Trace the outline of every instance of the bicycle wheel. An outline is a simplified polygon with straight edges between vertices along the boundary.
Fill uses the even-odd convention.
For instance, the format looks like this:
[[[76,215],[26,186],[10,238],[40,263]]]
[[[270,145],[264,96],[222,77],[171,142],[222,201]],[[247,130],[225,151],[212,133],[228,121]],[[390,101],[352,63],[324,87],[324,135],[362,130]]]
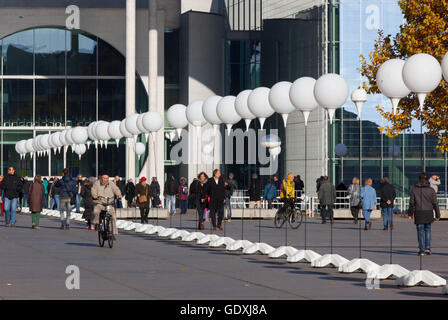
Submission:
[[[282,212],[280,212],[280,208],[276,213],[274,219],[274,224],[276,228],[281,228],[285,222],[285,214]]]
[[[292,211],[289,216],[289,223],[292,228],[295,229],[299,228],[302,222],[303,218],[303,214],[301,210],[300,209],[296,209]]]
[[[99,243],[100,247],[103,247],[104,245],[105,240],[103,236],[104,228],[103,223],[101,223],[98,227],[98,235]]]
[[[114,241],[113,238],[113,230],[112,219],[110,218],[107,219],[108,231],[107,233],[108,237],[108,244],[111,249],[113,246]]]

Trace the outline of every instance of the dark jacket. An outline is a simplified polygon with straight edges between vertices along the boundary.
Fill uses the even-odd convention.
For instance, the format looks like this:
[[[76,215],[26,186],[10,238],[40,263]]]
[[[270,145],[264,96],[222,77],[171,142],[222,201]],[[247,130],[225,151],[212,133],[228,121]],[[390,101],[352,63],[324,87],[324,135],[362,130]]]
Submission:
[[[332,205],[335,203],[336,199],[336,190],[333,184],[328,181],[324,183],[319,187],[318,196],[319,200],[319,204],[324,205]]]
[[[33,183],[32,183],[29,190],[28,189],[29,194],[29,198],[28,200],[31,213],[32,212],[41,212],[43,208],[42,202],[45,192],[44,187],[41,183],[35,182]]]
[[[280,180],[276,180],[278,181],[274,181],[275,186],[278,192],[279,191],[280,191],[282,183]]]
[[[135,196],[135,186],[133,182],[128,182],[126,185],[125,189],[126,191],[125,199],[130,202],[133,201],[133,200]]]
[[[30,186],[34,183],[32,182],[24,179],[23,181],[22,194],[27,195],[29,194]]]
[[[149,202],[153,196],[152,190],[148,184],[145,185],[145,187],[143,187],[142,183],[138,183],[135,189],[135,194],[141,196],[146,195],[147,199],[147,201],[141,202],[139,197],[137,197],[137,206],[140,208],[149,208]]]
[[[392,184],[388,183],[384,183],[380,186],[379,190],[378,195],[380,198],[380,207],[383,208],[393,208],[394,206],[394,199],[396,198],[396,194],[395,189]],[[388,199],[389,201],[390,199],[391,203],[389,206],[387,203]]]
[[[252,179],[250,184],[248,190],[250,201],[260,201],[261,199],[261,194],[262,192],[261,187],[261,183],[259,179]]]
[[[227,198],[231,198],[234,192],[237,188],[237,183],[234,179],[230,179],[226,181],[227,183],[226,187],[225,185],[226,193],[225,197]]]
[[[414,220],[415,224],[431,224],[434,220],[434,210],[436,215],[436,218],[440,218],[440,212],[439,208],[436,194],[433,188],[430,187],[429,181],[425,180],[421,180],[412,188],[411,192],[409,206],[409,216],[414,216]]]
[[[23,184],[21,178],[16,174],[13,175],[7,174],[2,181],[0,185],[0,189],[4,190],[4,197],[10,199],[18,198],[20,194],[22,191]]]
[[[302,180],[298,180],[296,181],[295,182],[295,189],[296,193],[298,191],[303,191],[304,189],[304,182]]]
[[[206,181],[203,185],[198,179],[198,181],[196,185],[196,197],[198,202],[201,209],[209,208],[209,204],[207,192],[207,183]],[[203,200],[205,201],[200,201]]]
[[[56,195],[60,195],[61,192],[60,187],[56,186],[57,181],[52,183],[51,184],[49,191],[51,196],[54,197]]]
[[[94,205],[95,205],[92,196],[91,191],[93,184],[92,182],[86,182],[82,187],[81,191],[81,195],[84,199],[85,200],[85,204],[84,206],[85,210],[83,214],[83,218],[87,220],[90,220],[94,219],[94,213],[93,215]]]
[[[207,196],[210,197],[210,210],[214,210],[213,209],[217,210],[221,209],[224,205],[225,195],[225,181],[223,176],[222,176],[218,179],[218,183],[216,183],[214,177],[210,178],[207,183]]]
[[[76,182],[71,177],[67,176],[64,176],[56,182],[55,186],[60,188],[60,197],[63,198],[67,198],[74,197],[77,193]]]
[[[174,178],[168,178],[164,186],[164,195],[176,195],[178,191],[178,184]]]
[[[152,181],[150,185],[151,190],[154,197],[156,197],[160,196],[160,184],[156,181]]]

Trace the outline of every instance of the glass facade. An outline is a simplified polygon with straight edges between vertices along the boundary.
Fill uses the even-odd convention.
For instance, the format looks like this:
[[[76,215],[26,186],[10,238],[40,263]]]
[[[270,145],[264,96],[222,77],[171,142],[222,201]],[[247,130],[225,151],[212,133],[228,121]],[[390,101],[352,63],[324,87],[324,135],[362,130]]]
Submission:
[[[348,151],[342,160],[333,154],[330,163],[330,172],[334,171],[333,180],[338,183],[342,179],[345,184],[349,184],[354,176],[361,176],[363,180],[369,177],[373,178],[376,184],[383,177],[388,177],[395,186],[400,196],[408,196],[411,188],[417,181],[419,173],[424,170],[430,174],[435,173],[441,177],[442,183],[439,187],[439,192],[444,195],[446,191],[446,156],[436,149],[437,140],[432,137],[422,135],[420,126],[418,122],[414,122],[411,129],[402,133],[397,137],[392,139],[380,133],[378,127],[388,125],[376,109],[377,104],[389,110],[393,109],[389,99],[381,95],[370,95],[363,108],[361,131],[361,158],[360,154],[360,125],[355,105],[349,100],[342,109],[337,112],[337,118],[333,127],[333,141],[330,141],[330,148],[336,144],[343,143],[347,146]],[[361,78],[359,70],[361,54],[368,58],[368,54],[372,51],[380,29],[386,34],[394,35],[399,32],[399,28],[404,19],[396,0],[341,0],[332,2],[329,19],[338,22],[339,35],[331,45],[339,48],[339,55],[330,56],[330,65],[334,66],[333,72],[339,72],[348,83],[351,91],[362,85],[366,79]]]
[[[81,162],[75,153],[69,148],[67,154],[59,153],[31,160],[20,160],[15,150],[15,143],[20,140],[61,130],[71,126],[86,126],[91,122],[97,120],[122,120],[125,116],[125,57],[110,45],[97,37],[84,32],[50,27],[43,27],[22,31],[8,36],[0,40],[2,68],[0,76],[1,82],[1,170],[5,175],[8,165],[15,165],[22,176],[32,176],[38,174],[45,176],[61,175],[62,169],[68,167],[73,175],[79,174],[95,176],[104,172],[113,175],[125,176],[125,155],[123,138],[117,151],[116,143],[111,141],[107,149],[96,149],[91,146],[83,156]],[[136,106],[137,112],[148,110],[148,96],[140,77],[136,74]],[[137,172],[141,169],[144,162],[140,160]]]

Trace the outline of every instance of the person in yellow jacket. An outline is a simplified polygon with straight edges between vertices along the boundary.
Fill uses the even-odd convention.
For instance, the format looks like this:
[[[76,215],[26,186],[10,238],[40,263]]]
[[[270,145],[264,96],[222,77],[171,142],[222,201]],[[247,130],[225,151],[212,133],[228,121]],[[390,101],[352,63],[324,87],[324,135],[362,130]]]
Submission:
[[[294,177],[296,177],[292,174],[289,174],[287,178],[282,182],[280,196],[281,200],[285,203],[284,209],[288,206],[294,207],[295,195],[295,188]]]

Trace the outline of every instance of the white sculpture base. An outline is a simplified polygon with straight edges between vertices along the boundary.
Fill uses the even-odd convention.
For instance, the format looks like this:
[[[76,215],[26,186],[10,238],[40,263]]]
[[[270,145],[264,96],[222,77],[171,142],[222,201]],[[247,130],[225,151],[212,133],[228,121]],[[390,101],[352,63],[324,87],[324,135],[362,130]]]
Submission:
[[[147,228],[144,233],[147,234],[153,234],[163,231],[161,230],[165,230],[165,228],[161,226],[154,226],[150,228]]]
[[[379,269],[380,267],[379,265],[367,259],[360,258],[356,258],[342,265],[340,265],[338,271],[344,273],[351,273],[356,272],[360,270],[365,273],[367,273],[371,271]]]
[[[267,255],[276,250],[275,248],[265,243],[254,243],[254,244],[250,246],[243,249],[243,253],[246,254],[253,254],[257,252],[259,252]]]
[[[184,237],[182,237],[182,241],[190,242],[192,241],[196,241],[196,240],[201,238],[205,236],[205,234],[200,232],[193,232],[188,235]]]
[[[125,231],[129,231],[134,230],[137,226],[139,224],[135,223],[131,223],[127,225],[124,229]]]
[[[447,295],[448,295],[448,286],[444,286],[442,289],[442,294]]]
[[[335,267],[340,268],[338,267],[348,262],[350,261],[341,256],[337,254],[326,254],[312,261],[311,262],[311,266],[314,267],[320,268],[327,267]]]
[[[414,270],[406,275],[396,279],[396,285],[401,286],[415,286],[421,284],[425,284],[432,287],[445,286],[446,284],[446,280],[435,274],[427,270]]]
[[[381,266],[377,269],[372,270],[368,272],[367,273],[367,278],[374,279],[378,279],[382,280],[387,279],[393,277],[397,278],[402,277],[410,273],[410,271],[397,264],[386,264],[382,266]]]
[[[116,224],[117,228],[121,228],[121,226],[127,221],[123,220],[117,220]]]
[[[300,262],[304,260],[307,262],[311,263],[315,260],[322,257],[321,255],[311,250],[299,250],[298,252],[291,256],[288,256],[287,261],[287,262],[291,263],[295,263]]]
[[[124,229],[132,225],[134,223],[130,221],[126,221],[126,222],[116,227],[119,228]]]
[[[135,229],[135,232],[140,233],[144,232],[149,228],[153,228],[154,226],[150,224],[144,225],[146,224],[143,224],[139,226]]]
[[[177,231],[173,233],[170,237],[170,239],[173,239],[182,238],[190,234],[191,233],[185,230],[177,230]]]
[[[226,250],[230,251],[234,251],[247,248],[253,245],[253,243],[247,240],[237,240],[231,244],[227,246],[226,245]]]
[[[163,230],[160,230],[158,233],[158,235],[161,237],[168,237],[173,234],[173,233],[177,231],[177,229],[175,228],[167,228]]]
[[[293,255],[299,251],[299,250],[293,247],[289,246],[281,246],[276,249],[273,252],[269,253],[269,257],[272,258],[279,258],[283,256],[287,256],[288,257]]]
[[[74,218],[75,221],[78,221],[81,222],[86,220],[81,216],[83,215],[80,215]]]
[[[210,247],[219,247],[223,245],[227,246],[237,241],[229,237],[220,237],[219,239],[212,241],[209,244]]]
[[[218,235],[212,234],[208,234],[204,236],[197,240],[197,244],[206,244],[212,241],[214,241],[220,238]]]

